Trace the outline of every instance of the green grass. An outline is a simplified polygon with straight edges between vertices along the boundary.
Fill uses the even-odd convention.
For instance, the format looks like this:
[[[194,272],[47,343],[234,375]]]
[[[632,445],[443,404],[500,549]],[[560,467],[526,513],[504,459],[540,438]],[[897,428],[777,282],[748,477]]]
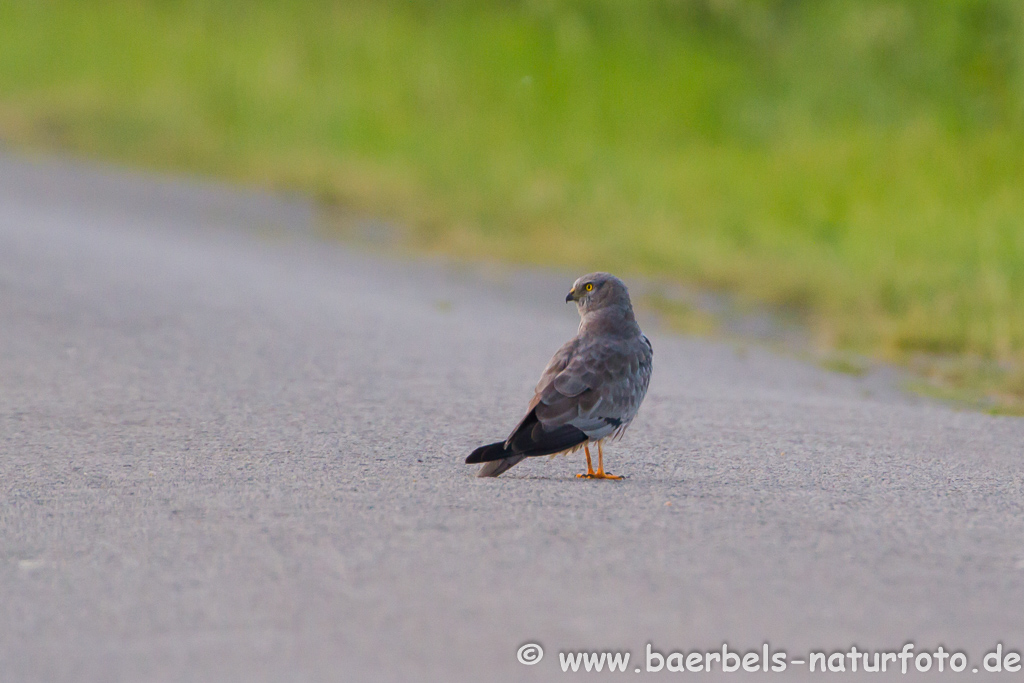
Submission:
[[[0,139],[18,148],[66,151],[154,168],[196,172],[253,185],[305,191],[332,205],[398,219],[416,247],[469,256],[643,273],[728,291],[803,319],[819,347],[908,363],[935,385],[976,392],[1006,406],[1024,406],[1024,8],[1014,0],[859,1],[781,0],[399,1],[357,2],[8,0],[0,3]]]

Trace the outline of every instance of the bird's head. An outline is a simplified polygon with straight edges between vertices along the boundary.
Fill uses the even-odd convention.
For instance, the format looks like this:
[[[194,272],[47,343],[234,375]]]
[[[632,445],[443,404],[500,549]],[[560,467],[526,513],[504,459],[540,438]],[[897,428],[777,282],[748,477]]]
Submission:
[[[631,308],[628,291],[624,283],[618,278],[608,273],[598,272],[582,276],[577,280],[566,297],[566,302],[574,301],[582,315],[612,306],[621,306],[625,308]]]

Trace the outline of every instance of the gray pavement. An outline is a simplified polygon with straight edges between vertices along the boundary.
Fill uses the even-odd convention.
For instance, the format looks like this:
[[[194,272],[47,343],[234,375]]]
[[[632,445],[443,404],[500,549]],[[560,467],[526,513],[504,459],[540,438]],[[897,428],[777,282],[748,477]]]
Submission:
[[[626,439],[607,451],[611,471],[629,476],[622,482],[576,481],[582,458],[532,459],[497,480],[478,480],[462,460],[474,446],[504,436],[516,421],[547,358],[576,328],[576,315],[563,297],[574,276],[374,255],[318,238],[315,212],[305,204],[177,180],[144,178],[69,163],[31,162],[0,156],[0,681],[530,681],[562,678],[557,652],[586,649],[629,650],[632,679],[649,642],[659,651],[716,649],[805,651],[944,647],[967,651],[973,668],[998,641],[1019,652],[1024,644],[1024,420],[960,412],[751,347],[660,334],[648,324],[656,367],[647,400]],[[518,664],[515,651],[526,642],[542,643],[547,655],[535,667]],[[783,676],[800,680],[806,668],[793,664]]]

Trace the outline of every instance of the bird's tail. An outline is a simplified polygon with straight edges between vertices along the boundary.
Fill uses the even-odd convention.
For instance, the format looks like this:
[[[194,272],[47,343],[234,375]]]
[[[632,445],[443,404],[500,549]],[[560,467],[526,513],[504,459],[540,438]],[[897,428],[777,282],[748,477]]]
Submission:
[[[477,473],[476,477],[496,477],[503,473],[526,458],[526,456],[518,455],[485,463]]]
[[[587,434],[572,425],[563,425],[547,431],[538,420],[534,409],[530,411],[506,442],[496,442],[482,446],[474,450],[466,459],[466,464],[487,463],[478,473],[478,477],[495,477],[506,471],[527,457],[549,455],[573,450],[588,441]]]
[[[497,442],[476,448],[466,459],[466,464],[485,463],[476,476],[481,477],[496,477],[506,471],[526,458],[528,456],[521,454],[514,454],[506,446],[506,442]]]

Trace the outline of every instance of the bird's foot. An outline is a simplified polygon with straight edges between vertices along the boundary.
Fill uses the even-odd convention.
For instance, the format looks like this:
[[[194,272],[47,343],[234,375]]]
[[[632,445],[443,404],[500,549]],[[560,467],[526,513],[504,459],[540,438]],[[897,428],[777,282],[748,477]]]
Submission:
[[[593,479],[623,480],[623,476],[607,473],[602,470],[598,470],[597,472],[592,472],[577,474],[576,478]]]

